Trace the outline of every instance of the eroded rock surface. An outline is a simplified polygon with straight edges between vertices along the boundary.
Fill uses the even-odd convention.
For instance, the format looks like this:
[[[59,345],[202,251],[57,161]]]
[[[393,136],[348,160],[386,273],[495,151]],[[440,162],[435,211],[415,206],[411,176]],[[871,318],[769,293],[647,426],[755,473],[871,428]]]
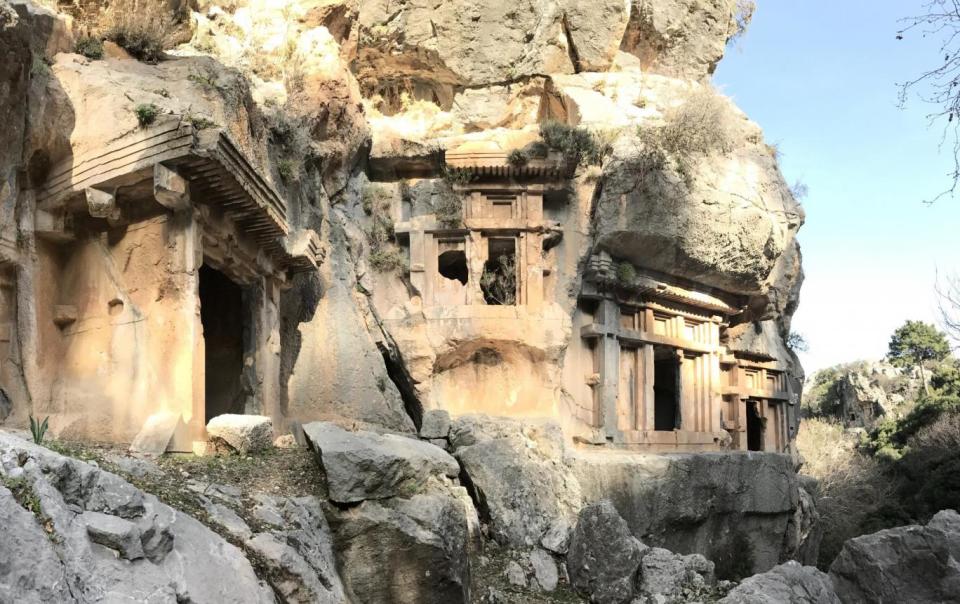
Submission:
[[[719,602],[723,604],[840,604],[841,600],[834,591],[831,579],[828,575],[811,566],[803,566],[794,561],[789,561],[766,572],[749,578],[744,581]]]
[[[635,591],[636,575],[642,559],[648,548],[630,534],[627,524],[610,502],[605,501],[585,507],[579,514],[577,525],[571,537],[567,560],[567,566],[572,585],[583,595],[589,597],[590,601],[602,604],[620,604],[631,601]]]
[[[258,579],[244,553],[191,517],[159,502],[116,476],[80,461],[62,456],[5,433],[0,433],[0,452],[14,452],[24,471],[14,491],[20,494],[16,501],[7,486],[0,487],[0,514],[7,516],[7,537],[0,542],[0,557],[11,562],[3,567],[0,591],[6,601],[36,601],[83,602],[113,599],[216,602],[274,602],[273,591]],[[31,560],[28,568],[17,560]]]

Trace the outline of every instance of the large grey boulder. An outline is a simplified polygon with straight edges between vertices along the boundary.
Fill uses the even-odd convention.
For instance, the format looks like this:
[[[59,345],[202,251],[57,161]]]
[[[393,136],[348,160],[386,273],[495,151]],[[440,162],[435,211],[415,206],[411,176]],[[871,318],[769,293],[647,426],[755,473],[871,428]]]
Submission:
[[[478,534],[478,519],[466,491],[458,487],[446,492],[440,489],[406,499],[398,498],[364,502],[357,506],[335,512],[331,516],[338,559],[346,590],[352,602],[376,604],[387,602],[398,604],[452,604],[469,602],[470,555]]]
[[[269,417],[256,415],[222,414],[211,419],[207,424],[206,428],[208,437],[217,445],[225,444],[228,449],[243,455],[268,449],[272,446],[273,438],[273,430],[272,421]]]
[[[801,565],[795,561],[789,561],[766,572],[749,578],[733,589],[727,596],[720,600],[720,604],[840,604],[841,600],[837,597],[829,576],[814,567]]]
[[[259,580],[243,552],[188,515],[171,508],[114,475],[89,464],[67,458],[15,436],[0,431],[0,455],[13,452],[21,467],[28,501],[39,502],[39,517],[32,503],[27,510],[14,501],[7,489],[0,487],[0,517],[5,535],[0,541],[0,602],[78,602],[111,601],[273,603],[273,591]],[[9,470],[0,465],[0,475],[7,477]]]
[[[463,467],[481,515],[489,520],[490,533],[501,544],[521,548],[536,546],[548,530],[559,522],[574,518],[581,505],[579,486],[564,460],[562,431],[556,424],[524,424],[517,421],[481,416],[468,416],[456,419],[451,430],[451,443],[455,448],[455,455]]]
[[[393,434],[382,435],[367,431],[350,432],[328,422],[312,422],[303,426],[304,432],[326,473],[330,500],[340,503],[352,503],[373,499],[381,499],[415,493],[432,477],[456,478],[461,469],[456,460],[443,450],[429,443]]]
[[[793,554],[785,550],[786,537],[799,503],[798,478],[787,455],[750,452],[658,455],[614,454],[597,455],[579,454],[571,462],[585,501],[610,500],[628,524],[632,534],[649,546],[664,547],[682,554],[699,553],[715,563],[717,576],[723,579],[744,577],[768,570]]]
[[[572,586],[582,595],[599,604],[618,604],[631,601],[635,591],[636,575],[646,548],[641,542],[631,535],[626,522],[608,500],[586,506],[581,512],[571,538],[567,560],[567,568]]]
[[[884,530],[848,540],[829,569],[837,594],[843,602],[910,602],[915,604],[960,601],[960,516],[954,510],[944,510],[935,515],[926,526],[914,525]]]

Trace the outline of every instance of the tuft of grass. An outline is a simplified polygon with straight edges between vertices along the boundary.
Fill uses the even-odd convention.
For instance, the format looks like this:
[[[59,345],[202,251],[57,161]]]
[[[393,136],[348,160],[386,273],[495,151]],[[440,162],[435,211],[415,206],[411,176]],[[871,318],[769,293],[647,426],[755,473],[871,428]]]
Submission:
[[[186,118],[193,128],[197,130],[202,130],[217,127],[217,124],[213,121],[203,116],[199,116],[191,114]]]
[[[50,66],[45,57],[39,54],[33,54],[30,72],[32,77],[48,77],[51,72]]]
[[[49,416],[45,418],[41,421],[30,414],[29,419],[30,430],[34,443],[38,444],[42,444],[49,425]]]
[[[134,112],[141,127],[145,127],[154,123],[161,109],[156,105],[152,103],[144,103],[136,106]]]
[[[104,49],[102,41],[98,37],[90,36],[81,36],[76,42],[74,49],[76,53],[93,60],[99,60],[103,58],[104,54]]]
[[[371,251],[369,258],[369,262],[372,268],[378,272],[384,273],[397,272],[405,268],[406,264],[404,259],[398,249],[394,247],[388,247]]]

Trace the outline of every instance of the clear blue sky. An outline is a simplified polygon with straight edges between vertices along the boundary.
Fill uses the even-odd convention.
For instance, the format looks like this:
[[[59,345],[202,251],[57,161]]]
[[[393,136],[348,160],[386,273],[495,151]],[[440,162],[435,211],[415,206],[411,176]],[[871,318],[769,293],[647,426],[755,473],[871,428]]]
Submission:
[[[906,319],[939,320],[934,287],[936,272],[960,271],[960,197],[942,199],[931,206],[922,203],[948,186],[952,160],[950,148],[939,149],[943,125],[929,126],[930,107],[913,97],[904,111],[897,108],[897,84],[937,64],[940,45],[916,34],[897,42],[898,19],[921,11],[920,0],[759,0],[753,23],[737,47],[729,48],[713,81],[765,130],[767,142],[777,143],[782,153],[781,167],[788,182],[805,181],[810,191],[804,202],[807,219],[799,234],[807,277],[793,328],[805,336],[811,349],[801,357],[808,372],[836,363],[884,356],[891,332]]]

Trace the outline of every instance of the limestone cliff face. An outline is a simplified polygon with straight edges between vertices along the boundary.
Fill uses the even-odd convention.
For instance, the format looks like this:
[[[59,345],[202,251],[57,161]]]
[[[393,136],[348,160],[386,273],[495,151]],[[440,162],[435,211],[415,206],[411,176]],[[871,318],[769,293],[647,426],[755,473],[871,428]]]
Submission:
[[[7,265],[23,267],[19,309],[11,310],[22,338],[8,350],[4,388],[39,409],[67,414],[68,401],[95,397],[101,386],[83,381],[81,356],[75,357],[76,380],[66,380],[36,351],[53,345],[78,356],[84,348],[58,343],[56,310],[26,312],[53,287],[41,277],[45,263],[66,257],[65,276],[76,253],[48,254],[50,235],[39,236],[31,199],[42,196],[58,164],[74,162],[149,129],[138,123],[137,107],[154,105],[160,122],[225,134],[286,206],[284,249],[292,250],[316,233],[319,269],[282,276],[254,331],[262,341],[244,374],[245,409],[273,414],[277,422],[333,419],[410,432],[424,409],[559,418],[569,436],[595,443],[600,431],[643,431],[642,407],[606,409],[604,399],[628,405],[629,368],[603,370],[592,328],[603,321],[598,299],[636,309],[660,295],[688,317],[676,337],[707,338],[687,353],[715,355],[701,367],[693,361],[687,393],[704,387],[704,398],[690,399],[686,418],[702,417],[678,430],[702,435],[677,446],[716,447],[746,428],[726,376],[736,357],[773,375],[768,388],[788,403],[803,372],[785,342],[803,278],[796,234],[804,218],[757,126],[705,83],[744,19],[735,0],[641,0],[445,3],[356,1],[218,2],[197,2],[168,44],[165,61],[143,65],[108,43],[104,60],[93,60],[69,52],[91,18],[77,13],[73,22],[24,1],[3,3],[3,43],[18,60],[4,64],[6,122],[0,236],[18,256]],[[190,292],[196,275],[193,266],[136,264],[136,246],[110,249],[109,264],[127,261],[118,282],[96,290],[106,301],[119,300],[130,317],[164,315],[155,302],[171,291]],[[602,155],[597,166],[565,167],[540,183],[530,167],[509,167],[508,154],[541,146],[540,126],[553,121],[591,132]],[[492,239],[510,240],[517,258],[516,303],[491,304],[483,284]],[[128,386],[110,385],[114,418],[143,370],[155,362],[152,342],[134,351],[102,334],[84,341],[91,348],[111,340],[109,357]],[[471,203],[497,203],[491,190],[525,191],[512,218],[490,218]],[[690,112],[708,105],[707,142],[689,147]],[[445,246],[466,258],[462,286],[437,264]],[[785,403],[775,420],[784,429],[775,448],[787,451],[796,416]],[[465,225],[441,225],[442,205],[457,196]],[[476,158],[497,156],[500,168],[456,181],[456,170],[479,170]],[[135,432],[145,413],[126,413],[119,435]],[[164,340],[131,320],[133,341]],[[638,279],[617,285],[609,279],[621,268]],[[53,305],[66,308],[84,288],[76,289]],[[129,199],[139,195],[142,184],[129,184]],[[249,247],[250,265],[266,266]]]

